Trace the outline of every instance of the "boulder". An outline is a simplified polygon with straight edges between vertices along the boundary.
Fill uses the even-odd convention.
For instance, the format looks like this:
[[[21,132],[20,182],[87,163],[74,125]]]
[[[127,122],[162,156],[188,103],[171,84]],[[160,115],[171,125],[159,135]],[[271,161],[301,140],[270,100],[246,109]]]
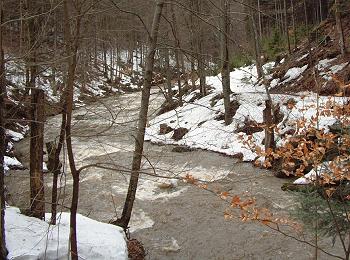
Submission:
[[[169,133],[174,130],[174,129],[169,126],[165,123],[161,124],[160,123],[160,128],[159,133],[160,135],[164,135]]]
[[[178,141],[182,139],[189,131],[188,129],[181,127],[179,128],[174,130],[174,135],[173,133],[172,139],[175,139],[173,140]]]

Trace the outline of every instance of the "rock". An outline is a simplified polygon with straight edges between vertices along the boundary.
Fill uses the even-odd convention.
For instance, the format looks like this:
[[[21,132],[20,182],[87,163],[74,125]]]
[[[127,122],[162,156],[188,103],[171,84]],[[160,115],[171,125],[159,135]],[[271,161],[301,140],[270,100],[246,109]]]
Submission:
[[[232,100],[230,103],[230,114],[232,117],[235,116],[236,113],[240,106],[240,103],[236,100]]]
[[[246,135],[251,135],[257,132],[260,132],[264,130],[265,129],[256,122],[257,121],[252,120],[247,117],[246,117],[244,121],[244,125],[236,129],[236,133],[242,132],[248,134]]]
[[[173,138],[176,142],[177,141],[181,140],[184,136],[185,135],[189,132],[189,130],[185,128],[181,127],[179,128],[174,130],[174,135],[173,133],[172,140]]]
[[[172,189],[173,187],[174,186],[170,183],[160,183],[156,185],[159,186],[157,187],[164,190],[168,189]]]
[[[194,151],[196,149],[191,148],[187,146],[177,146],[173,148],[172,151],[173,152],[181,153]]]
[[[166,252],[176,252],[180,250],[181,248],[178,244],[176,240],[172,236],[171,241],[168,242],[168,244],[162,247],[162,250]]]
[[[168,182],[165,182],[157,184],[158,188],[166,190],[167,189],[173,189],[177,187],[178,185],[178,179],[172,179]]]
[[[188,103],[192,103],[197,100],[201,98],[203,96],[199,93],[195,93],[193,97],[188,101]]]
[[[219,121],[221,121],[225,119],[225,115],[222,113],[221,113],[215,117],[214,120]]]
[[[329,127],[330,132],[334,134],[338,134],[345,135],[343,134],[350,135],[350,128],[349,126],[345,126],[345,128],[338,120],[337,122],[330,126]]]
[[[203,121],[200,122],[200,124],[199,122],[197,126],[200,127],[205,123],[208,121],[205,120]]]
[[[79,115],[79,114],[75,116],[74,119],[77,120],[85,120],[85,115]]]
[[[174,130],[174,129],[169,126],[165,123],[161,124],[160,123],[160,128],[159,133],[160,135],[164,135],[169,133]]]
[[[310,191],[315,189],[315,186],[312,184],[304,185],[289,183],[284,183],[281,188],[284,191],[290,191],[301,192],[305,192]]]
[[[224,95],[222,93],[215,95],[210,101],[210,106],[213,107],[214,107],[219,100],[224,98]]]
[[[139,241],[135,239],[129,239],[127,242],[128,251],[128,255],[129,259],[137,260],[141,260],[145,259],[146,253],[146,252],[142,243]]]
[[[165,101],[161,106],[160,110],[158,111],[157,115],[160,115],[170,111],[173,110],[179,106],[179,102],[175,100],[174,100],[171,102]]]

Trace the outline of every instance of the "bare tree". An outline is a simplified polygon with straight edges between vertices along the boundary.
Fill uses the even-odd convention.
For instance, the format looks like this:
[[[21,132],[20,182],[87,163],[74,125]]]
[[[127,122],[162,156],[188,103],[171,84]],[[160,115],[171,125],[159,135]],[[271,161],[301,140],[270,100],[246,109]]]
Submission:
[[[30,209],[32,216],[36,217],[44,220],[45,214],[43,171],[43,145],[44,123],[44,92],[36,86],[39,70],[37,55],[39,47],[39,29],[40,25],[39,18],[35,16],[39,10],[39,6],[38,3],[30,3],[25,0],[25,8],[29,17],[26,21],[27,42],[26,65],[27,75],[26,79],[27,83],[27,91],[31,91],[31,104],[30,109],[31,113],[30,134],[31,137],[30,142],[30,188],[31,192],[30,197]]]
[[[347,52],[345,42],[345,40],[343,28],[341,15],[340,8],[342,3],[341,0],[335,0],[335,9],[336,25],[339,38],[339,45],[342,56],[345,56]]]
[[[174,10],[174,5],[172,4],[171,3],[170,8],[173,26],[173,32],[175,40],[175,48],[176,46],[175,52],[176,72],[177,80],[178,84],[179,98],[179,104],[181,105],[183,104],[182,95],[183,97],[183,92],[181,84],[181,80],[180,61],[180,41],[178,31],[178,27],[176,17]]]
[[[250,18],[251,24],[253,31],[254,49],[254,53],[255,55],[257,72],[258,78],[261,78],[263,75],[262,63],[261,58],[261,50],[259,38],[258,34],[258,30],[256,24],[253,7],[254,6],[252,2],[251,3],[250,14]]]
[[[194,37],[197,37],[195,38],[196,46],[196,51],[197,67],[198,75],[200,83],[200,92],[202,96],[206,96],[206,89],[205,68],[205,58],[203,54],[203,31],[202,24],[200,19],[196,19],[197,21]],[[192,11],[197,13],[198,15],[201,11],[201,8],[202,2],[199,0],[193,0],[192,3]]]
[[[5,233],[5,199],[4,174],[5,176],[4,167],[4,158],[6,146],[5,139],[5,112],[4,114],[5,104],[6,89],[5,80],[5,65],[3,45],[3,28],[1,25],[0,30],[0,211],[0,256],[1,259],[5,259],[8,253],[6,248]],[[2,26],[3,20],[3,0],[0,0],[0,23]]]
[[[287,4],[286,0],[284,0],[284,23],[287,40],[288,48],[288,53],[291,54],[291,46],[290,41],[289,30],[288,15]]]
[[[295,9],[294,0],[291,0],[292,16],[292,22],[293,30],[294,44],[294,48],[296,51],[297,47],[297,35],[296,28],[295,13]]]
[[[229,52],[229,39],[228,39],[230,31],[230,20],[229,16],[230,4],[228,0],[221,0],[221,7],[223,12],[222,25],[223,29],[221,39],[222,37],[222,45],[221,43],[222,49],[222,85],[224,98],[225,118],[225,124],[228,125],[232,123],[232,117],[230,99],[231,90],[230,87],[230,75]]]
[[[30,186],[31,190],[30,203],[30,209],[32,216],[36,217],[40,219],[45,219],[45,203],[44,188],[43,165],[43,153],[44,131],[44,91],[40,89],[35,88],[31,90],[31,122],[30,127],[31,135],[30,144]]]
[[[129,184],[128,191],[123,210],[122,215],[116,222],[116,224],[123,227],[125,231],[128,227],[135,199],[140,171],[142,158],[144,142],[145,130],[147,122],[148,111],[149,105],[152,77],[154,65],[154,58],[156,50],[158,33],[160,24],[162,11],[164,4],[164,0],[158,0],[156,4],[152,26],[151,32],[149,38],[149,48],[147,58],[146,65],[143,88],[142,90],[141,105],[139,116],[138,123],[137,135],[135,139],[135,147],[133,155],[132,167],[132,171]]]
[[[78,260],[77,238],[76,229],[76,216],[78,207],[79,187],[79,172],[76,168],[72,146],[71,133],[71,128],[73,104],[73,99],[74,85],[77,61],[77,55],[79,44],[80,31],[82,15],[81,9],[82,7],[78,0],[73,3],[68,3],[68,0],[64,0],[64,16],[65,20],[64,27],[64,32],[66,47],[66,51],[68,55],[67,64],[68,69],[65,93],[66,102],[65,106],[66,112],[66,122],[65,129],[67,149],[69,164],[73,180],[73,188],[70,213],[70,242],[71,258],[74,260]],[[74,18],[74,28],[72,29],[70,22]],[[74,16],[69,10],[75,11]]]

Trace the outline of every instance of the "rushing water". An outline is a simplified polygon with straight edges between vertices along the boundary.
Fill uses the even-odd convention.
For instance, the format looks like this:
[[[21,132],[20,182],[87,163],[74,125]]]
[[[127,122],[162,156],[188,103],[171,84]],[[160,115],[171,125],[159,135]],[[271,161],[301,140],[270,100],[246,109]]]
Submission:
[[[142,170],[150,174],[143,174],[140,181],[130,229],[131,235],[142,241],[147,249],[147,259],[312,259],[315,249],[285,237],[259,224],[242,223],[239,219],[224,220],[224,212],[227,205],[212,193],[177,180],[177,177],[189,174],[210,182],[210,188],[220,191],[229,191],[236,194],[248,193],[258,198],[261,205],[274,211],[284,211],[293,204],[291,196],[280,189],[283,181],[275,178],[268,172],[257,169],[248,164],[239,162],[231,158],[207,151],[194,151],[182,153],[172,152],[172,146],[160,146],[146,143]],[[81,177],[79,203],[79,212],[94,219],[107,222],[120,215],[128,184],[128,172],[131,162],[136,122],[140,101],[140,93],[134,93],[101,100],[101,101],[74,111],[73,130],[73,147],[77,166],[106,163],[111,169],[104,169],[93,167],[83,171]],[[29,201],[28,170],[13,172],[5,179],[11,194],[10,203],[19,207],[27,207]],[[66,158],[63,158],[66,173],[61,176],[60,202],[64,205],[69,206],[72,185],[72,181],[68,171]],[[59,132],[60,116],[48,118],[45,128],[46,141],[54,140]],[[25,139],[16,145],[17,153],[21,155],[23,163],[28,166],[29,140]],[[150,113],[153,115],[163,100],[162,95],[153,90]],[[50,201],[51,176],[47,173],[45,180],[47,201]],[[174,178],[173,179],[154,177],[153,174]],[[328,259],[324,254],[321,258]]]

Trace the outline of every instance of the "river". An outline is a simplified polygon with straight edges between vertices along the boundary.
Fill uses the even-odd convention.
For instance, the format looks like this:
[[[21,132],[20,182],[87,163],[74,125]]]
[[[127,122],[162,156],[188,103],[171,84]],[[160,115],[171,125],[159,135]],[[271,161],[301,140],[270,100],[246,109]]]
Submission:
[[[180,181],[159,178],[143,174],[140,182],[131,223],[131,236],[143,242],[147,252],[147,259],[313,259],[314,249],[306,245],[286,237],[260,224],[244,223],[238,219],[225,220],[224,214],[227,204],[212,193]],[[129,175],[125,171],[131,164],[135,128],[140,101],[140,93],[133,93],[102,99],[98,102],[74,110],[73,121],[73,145],[77,166],[99,163],[107,163],[116,170],[90,168],[81,173],[79,202],[79,213],[100,221],[108,222],[121,212],[127,188]],[[270,172],[255,168],[250,164],[212,152],[199,150],[181,153],[172,152],[173,146],[162,146],[146,143],[143,170],[151,174],[177,177],[189,174],[210,182],[210,188],[219,191],[229,191],[235,194],[249,194],[258,198],[259,204],[276,212],[285,212],[293,203],[293,197],[280,189],[284,181],[273,177]],[[29,206],[29,177],[28,170],[11,172],[5,180],[11,195],[10,203],[21,208]],[[61,176],[60,202],[69,207],[72,184],[72,180],[69,174],[67,159],[63,158],[66,173]],[[54,140],[59,131],[60,116],[48,118],[45,127],[45,141]],[[28,167],[29,139],[27,138],[16,144],[16,149],[24,165]],[[152,92],[150,113],[152,117],[163,100],[162,95],[155,90]],[[49,202],[52,176],[45,174],[46,198]],[[320,259],[330,259],[322,253]],[[327,240],[323,242],[329,244]]]

